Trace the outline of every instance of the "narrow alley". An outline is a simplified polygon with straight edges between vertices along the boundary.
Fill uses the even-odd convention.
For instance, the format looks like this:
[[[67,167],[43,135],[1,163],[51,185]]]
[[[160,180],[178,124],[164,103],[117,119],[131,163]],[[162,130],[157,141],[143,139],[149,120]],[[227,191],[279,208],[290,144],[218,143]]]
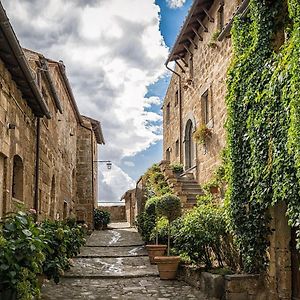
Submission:
[[[148,256],[146,250],[140,237],[136,230],[128,227],[127,223],[112,223],[107,231],[96,231],[89,237],[86,245],[82,250],[80,255],[74,259],[74,267],[68,272],[63,277],[58,285],[52,283],[46,283],[42,291],[42,300],[99,299],[157,299],[161,300],[168,299],[207,299],[200,292],[183,282],[173,281],[163,281],[159,279],[156,265],[150,265]]]

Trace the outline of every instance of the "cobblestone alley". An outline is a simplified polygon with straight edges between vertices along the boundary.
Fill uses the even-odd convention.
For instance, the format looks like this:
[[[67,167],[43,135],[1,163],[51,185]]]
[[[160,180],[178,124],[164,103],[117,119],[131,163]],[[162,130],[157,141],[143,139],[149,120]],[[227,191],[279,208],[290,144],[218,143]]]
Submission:
[[[158,276],[157,267],[150,265],[148,257],[142,241],[136,230],[126,226],[126,223],[116,223],[111,225],[110,230],[102,231],[96,231],[89,237],[86,245],[79,256],[74,259],[74,267],[67,273],[64,276],[59,284],[46,283],[42,291],[42,299],[45,300],[109,299],[158,299],[162,300],[167,299],[205,299],[200,292],[183,282],[173,281],[161,281]]]

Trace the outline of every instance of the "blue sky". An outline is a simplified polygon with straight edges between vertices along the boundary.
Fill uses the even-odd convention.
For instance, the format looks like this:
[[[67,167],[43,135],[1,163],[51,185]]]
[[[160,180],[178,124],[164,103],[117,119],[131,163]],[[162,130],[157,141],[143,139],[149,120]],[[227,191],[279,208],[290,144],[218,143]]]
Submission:
[[[156,0],[155,3],[160,6],[160,31],[167,46],[171,49],[174,43],[187,14],[193,0],[187,0],[181,8],[170,8],[165,0]],[[162,141],[158,141],[147,149],[130,158],[124,158],[124,161],[130,161],[134,163],[134,166],[128,166],[122,162],[122,169],[127,173],[136,181],[153,163],[158,162],[162,159]],[[170,74],[154,84],[149,86],[148,89],[147,97],[156,96],[163,100],[170,80]],[[154,112],[161,113],[161,105],[152,105],[149,110]]]

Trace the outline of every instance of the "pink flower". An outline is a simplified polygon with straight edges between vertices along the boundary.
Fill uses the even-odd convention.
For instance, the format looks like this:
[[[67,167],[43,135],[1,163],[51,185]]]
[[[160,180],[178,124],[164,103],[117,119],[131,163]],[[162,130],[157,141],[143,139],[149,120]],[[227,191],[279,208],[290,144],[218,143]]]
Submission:
[[[32,208],[32,209],[29,210],[29,213],[33,215],[37,214],[37,211],[36,210]]]

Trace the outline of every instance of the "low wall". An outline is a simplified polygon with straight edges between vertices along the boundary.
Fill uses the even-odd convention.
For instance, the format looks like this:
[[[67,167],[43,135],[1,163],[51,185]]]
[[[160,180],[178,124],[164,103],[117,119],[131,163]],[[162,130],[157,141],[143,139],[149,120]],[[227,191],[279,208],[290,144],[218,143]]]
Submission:
[[[180,266],[178,272],[178,279],[184,281],[200,290],[203,293],[211,300],[265,300],[270,299],[267,294],[266,290],[264,287],[262,278],[257,275],[242,274],[226,275],[220,275],[202,271],[200,269],[189,266]]]
[[[111,222],[124,222],[126,221],[126,217],[125,206],[99,206],[98,208],[104,211],[106,211],[110,213],[111,215]]]

